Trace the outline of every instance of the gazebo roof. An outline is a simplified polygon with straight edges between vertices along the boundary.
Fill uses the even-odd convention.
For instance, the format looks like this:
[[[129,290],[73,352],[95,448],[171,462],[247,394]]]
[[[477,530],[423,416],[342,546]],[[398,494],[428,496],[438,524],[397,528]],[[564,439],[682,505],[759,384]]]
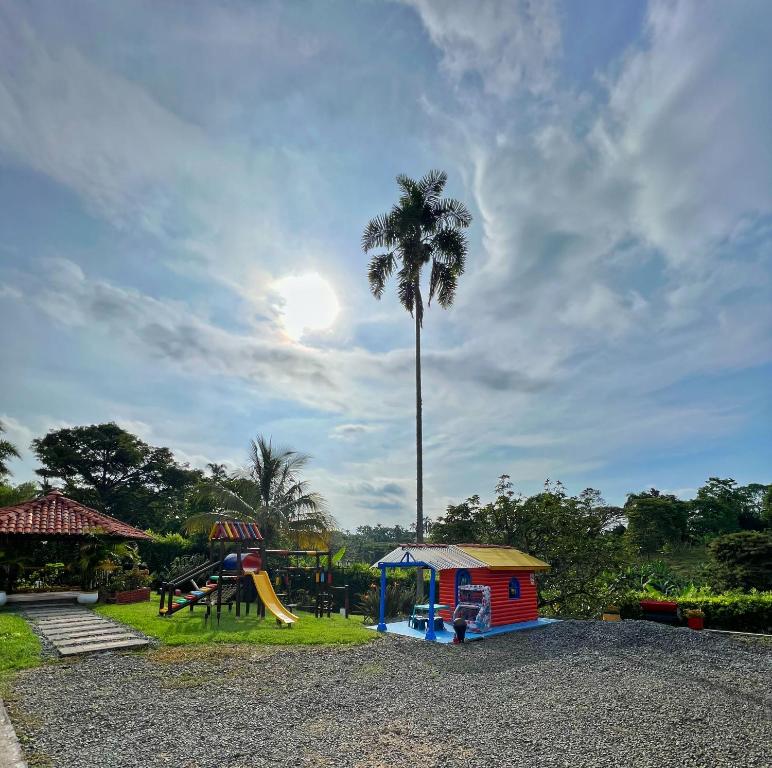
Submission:
[[[34,500],[15,505],[0,508],[0,535],[13,535],[67,537],[84,536],[90,534],[99,534],[126,539],[137,539],[150,540],[150,536],[144,532],[113,517],[90,508],[64,496],[59,490],[54,490]]]

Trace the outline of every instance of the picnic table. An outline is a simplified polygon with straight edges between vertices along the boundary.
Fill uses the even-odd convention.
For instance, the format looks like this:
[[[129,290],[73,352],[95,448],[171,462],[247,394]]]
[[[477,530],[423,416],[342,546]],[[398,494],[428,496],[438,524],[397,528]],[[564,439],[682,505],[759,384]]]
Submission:
[[[425,631],[428,620],[428,616],[430,608],[430,604],[415,604],[411,615],[408,621],[408,625],[413,628]],[[435,603],[434,606],[434,630],[444,630],[444,623],[442,617],[437,614],[441,610],[450,610],[450,606],[445,604],[439,604]]]

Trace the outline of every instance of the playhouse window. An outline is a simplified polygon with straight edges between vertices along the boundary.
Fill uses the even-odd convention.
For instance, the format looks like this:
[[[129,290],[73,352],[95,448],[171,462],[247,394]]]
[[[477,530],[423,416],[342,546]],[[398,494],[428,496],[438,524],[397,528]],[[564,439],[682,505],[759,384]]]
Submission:
[[[520,599],[520,583],[518,577],[512,577],[509,582],[509,599]]]
[[[459,569],[456,571],[455,584],[455,602],[458,603],[458,592],[460,586],[465,586],[471,584],[471,575],[468,570],[464,569]]]

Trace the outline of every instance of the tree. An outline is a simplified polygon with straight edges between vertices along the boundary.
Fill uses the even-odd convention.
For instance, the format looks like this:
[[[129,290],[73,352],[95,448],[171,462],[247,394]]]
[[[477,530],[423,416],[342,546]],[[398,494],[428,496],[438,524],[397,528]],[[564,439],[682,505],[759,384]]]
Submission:
[[[742,530],[763,530],[770,526],[765,516],[765,505],[767,497],[772,493],[772,485],[767,485],[756,483],[752,483],[737,489],[742,497],[742,507],[738,520],[739,525]]]
[[[378,300],[382,297],[387,280],[396,271],[399,301],[415,322],[416,396],[416,461],[417,483],[416,508],[416,542],[422,542],[424,532],[423,509],[422,434],[421,350],[421,333],[424,310],[421,283],[422,269],[430,264],[428,306],[435,295],[441,307],[449,308],[453,303],[459,277],[463,273],[467,251],[466,235],[461,231],[470,225],[472,217],[462,202],[440,197],[447,181],[447,173],[432,170],[418,182],[402,174],[396,178],[402,194],[390,211],[374,218],[366,226],[362,236],[362,247],[365,254],[378,250],[370,259],[368,276],[371,291]]]
[[[5,431],[4,425],[0,422],[0,481],[12,474],[6,463],[9,459],[21,457],[16,447],[9,441],[2,439],[2,435]]]
[[[665,543],[676,544],[685,541],[688,536],[688,523],[690,504],[670,494],[663,494],[654,487],[648,491],[635,494],[629,494],[624,507],[624,512],[628,520],[627,537],[636,551],[650,553],[659,550]]]
[[[722,479],[715,477],[710,477],[704,486],[698,489],[697,495],[692,504],[693,509],[690,521],[690,525],[695,535],[703,537],[711,537],[722,534],[735,532],[740,529],[740,518],[745,508],[746,496],[733,479]]]
[[[494,501],[481,507],[477,497],[472,497],[463,504],[449,507],[450,519],[446,516],[435,523],[433,539],[447,542],[458,541],[457,534],[472,542],[510,545],[547,562],[551,567],[549,572],[539,577],[539,605],[562,615],[595,616],[609,597],[608,572],[618,571],[629,559],[625,539],[613,532],[621,517],[621,509],[606,505],[598,491],[588,488],[576,497],[568,496],[562,484],[546,482],[543,492],[526,498],[516,493],[508,475],[502,475],[496,485]]]
[[[38,492],[38,488],[34,482],[28,481],[15,486],[0,482],[0,507],[15,505],[35,498]]]
[[[439,518],[434,524],[431,535],[431,540],[440,543],[479,543],[486,532],[486,526],[485,515],[481,507],[479,496],[475,495],[456,505],[448,505],[445,515]]]
[[[772,535],[768,532],[744,531],[715,538],[708,546],[708,552],[712,561],[711,569],[716,587],[721,590],[741,589],[746,590],[754,588],[764,591],[772,589]]]
[[[162,531],[178,528],[181,521],[188,517],[187,502],[202,474],[176,463],[169,448],[152,447],[114,423],[110,423],[53,430],[42,438],[33,441],[32,447],[42,466],[37,473],[47,481],[57,479],[63,481],[65,494],[83,503],[106,512],[134,526]]]
[[[761,516],[767,527],[772,529],[772,485],[768,485],[762,501]]]
[[[259,435],[250,444],[250,455],[247,467],[224,480],[211,479],[208,486],[217,510],[198,514],[188,519],[184,527],[190,532],[208,530],[215,520],[230,516],[257,523],[265,539],[273,541],[283,537],[298,548],[327,546],[335,522],[327,510],[326,503],[320,494],[311,491],[308,482],[299,477],[311,457],[292,450],[274,448],[271,439]]]

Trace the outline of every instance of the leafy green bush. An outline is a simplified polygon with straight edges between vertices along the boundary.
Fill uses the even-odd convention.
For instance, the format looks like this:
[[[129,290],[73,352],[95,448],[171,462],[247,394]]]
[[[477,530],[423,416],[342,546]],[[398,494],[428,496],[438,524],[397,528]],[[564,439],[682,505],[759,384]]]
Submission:
[[[670,596],[650,591],[638,592],[629,592],[620,602],[620,613],[623,619],[642,619],[642,613],[639,603],[640,599],[649,599],[676,600],[682,613],[688,610],[702,610],[705,615],[705,627],[709,629],[719,629],[733,631],[767,633],[772,632],[772,592],[763,592],[711,594],[706,594],[709,590],[692,587],[683,591],[680,596]]]
[[[772,590],[772,533],[767,532],[746,531],[718,537],[709,544],[708,551],[711,561],[711,570],[712,580],[717,588],[726,590],[743,589]]]
[[[705,597],[678,599],[680,610],[697,609],[704,611],[706,628],[736,631],[768,633],[772,632],[772,592],[751,592],[747,594],[731,593]]]
[[[208,561],[207,556],[201,553],[193,553],[176,557],[158,572],[157,582],[165,582],[170,581],[176,576]]]
[[[408,615],[412,610],[415,600],[415,587],[396,582],[387,584],[385,603],[385,615],[387,619]],[[372,587],[362,596],[356,607],[358,612],[364,615],[365,621],[374,623],[379,620],[380,602],[380,588]]]
[[[160,534],[149,531],[153,540],[141,542],[139,548],[141,557],[152,573],[158,573],[167,568],[172,561],[179,557],[196,553],[205,554],[207,543],[199,538],[188,538],[178,533],[172,533]]]
[[[380,569],[370,567],[368,563],[355,563],[335,572],[335,586],[349,585],[352,602],[354,604],[363,599],[370,589],[379,585],[380,579]],[[394,583],[406,585],[412,584],[416,578],[414,569],[393,569],[387,571],[387,583]]]

